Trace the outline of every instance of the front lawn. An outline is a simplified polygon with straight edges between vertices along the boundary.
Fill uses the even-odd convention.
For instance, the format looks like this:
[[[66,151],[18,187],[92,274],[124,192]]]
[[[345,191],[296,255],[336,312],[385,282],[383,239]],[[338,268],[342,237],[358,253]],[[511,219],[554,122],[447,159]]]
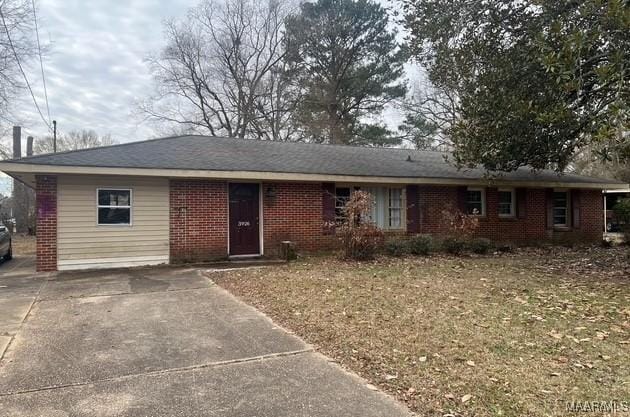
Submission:
[[[362,263],[345,262],[330,258],[311,258],[279,267],[221,272],[211,276],[217,283],[254,305],[340,363],[406,403],[414,411],[422,415],[567,415],[567,401],[630,401],[630,263],[627,256],[628,249],[571,249],[552,248],[522,251],[513,255],[461,258],[438,255],[426,258],[383,259]]]

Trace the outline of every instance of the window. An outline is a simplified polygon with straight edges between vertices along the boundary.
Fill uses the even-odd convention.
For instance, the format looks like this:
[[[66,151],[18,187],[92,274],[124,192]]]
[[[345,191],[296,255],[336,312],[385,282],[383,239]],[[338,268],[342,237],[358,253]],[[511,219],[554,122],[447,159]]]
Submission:
[[[402,197],[402,189],[398,188],[389,188],[388,193],[389,197],[388,202],[388,226],[391,228],[402,228],[402,208],[403,204]]]
[[[556,227],[564,227],[568,226],[568,193],[565,191],[555,191],[553,194],[553,225]]]
[[[515,193],[513,189],[498,189],[498,213],[500,217],[514,217],[515,213]]]
[[[351,193],[351,189],[348,187],[338,187],[335,191],[335,221],[338,223],[342,222],[345,218],[345,205],[350,198]]]
[[[132,194],[130,189],[97,189],[97,199],[98,225],[131,225],[131,216]]]
[[[485,193],[484,189],[476,188],[470,188],[467,190],[466,207],[466,213],[472,215],[481,216],[485,216]]]
[[[359,190],[367,192],[371,194],[373,198],[373,207],[368,216],[368,220],[382,229],[404,229],[406,212],[405,207],[405,193],[403,188],[399,187],[336,187],[336,221],[340,222],[344,220],[344,213],[343,208],[354,190]]]

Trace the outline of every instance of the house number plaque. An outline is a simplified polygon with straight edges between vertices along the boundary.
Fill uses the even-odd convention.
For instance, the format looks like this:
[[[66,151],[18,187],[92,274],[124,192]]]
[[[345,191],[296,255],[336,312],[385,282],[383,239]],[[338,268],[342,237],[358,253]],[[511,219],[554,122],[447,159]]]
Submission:
[[[248,221],[239,221],[238,223],[238,227],[245,227],[250,226],[250,222]]]

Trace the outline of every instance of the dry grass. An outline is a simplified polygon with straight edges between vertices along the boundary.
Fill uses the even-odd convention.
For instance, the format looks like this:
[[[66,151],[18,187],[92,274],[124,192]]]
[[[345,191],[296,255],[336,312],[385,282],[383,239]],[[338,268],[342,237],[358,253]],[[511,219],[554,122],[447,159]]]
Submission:
[[[410,409],[422,415],[566,415],[566,401],[630,400],[630,267],[627,256],[621,249],[568,250],[556,249],[525,252],[508,256],[465,258],[437,256],[427,258],[383,259],[368,263],[347,263],[328,258],[313,258],[285,266],[256,270],[223,272],[212,277],[221,285],[253,304],[336,360],[407,403]]]
[[[36,251],[36,236],[31,236],[16,234],[12,236],[12,240],[13,254],[17,256],[31,255],[35,255]]]

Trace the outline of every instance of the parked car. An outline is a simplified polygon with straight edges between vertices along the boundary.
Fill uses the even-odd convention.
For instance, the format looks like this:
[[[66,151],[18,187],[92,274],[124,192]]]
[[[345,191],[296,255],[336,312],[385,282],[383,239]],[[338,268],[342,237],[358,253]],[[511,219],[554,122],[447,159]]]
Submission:
[[[7,227],[3,225],[0,225],[0,258],[6,260],[10,260],[12,257],[12,242],[11,235]]]

